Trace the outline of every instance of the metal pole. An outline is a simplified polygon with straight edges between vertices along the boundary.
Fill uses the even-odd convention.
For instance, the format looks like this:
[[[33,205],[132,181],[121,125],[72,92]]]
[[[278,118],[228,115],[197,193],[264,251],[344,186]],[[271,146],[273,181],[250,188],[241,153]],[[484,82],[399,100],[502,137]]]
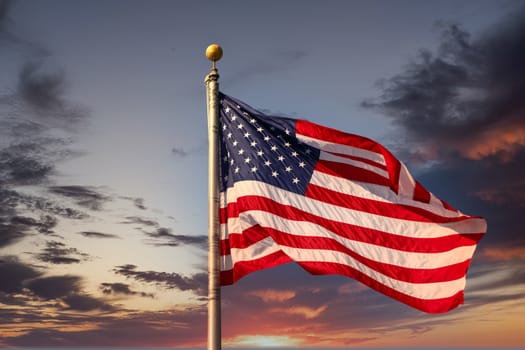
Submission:
[[[212,44],[206,49],[206,57],[212,61],[212,67],[210,72],[205,78],[207,101],[208,129],[208,138],[209,142],[208,153],[208,233],[209,241],[208,264],[208,350],[221,350],[221,314],[220,281],[220,259],[219,245],[220,241],[219,232],[219,191],[218,180],[219,174],[218,151],[219,141],[218,137],[219,129],[219,103],[218,99],[219,87],[218,81],[219,75],[216,67],[216,63],[222,56],[222,49],[217,44]]]

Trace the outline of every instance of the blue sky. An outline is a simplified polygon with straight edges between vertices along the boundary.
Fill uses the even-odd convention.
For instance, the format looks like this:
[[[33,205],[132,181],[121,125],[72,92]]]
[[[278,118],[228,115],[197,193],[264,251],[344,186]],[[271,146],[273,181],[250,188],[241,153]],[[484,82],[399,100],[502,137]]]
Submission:
[[[211,65],[203,54],[208,44],[218,42],[225,51],[219,66],[221,90],[259,109],[300,118],[372,138],[388,146],[429,190],[466,213],[485,216],[489,228],[476,253],[467,281],[465,304],[449,314],[432,316],[420,313],[365,288],[351,280],[336,276],[312,277],[293,264],[256,273],[223,290],[223,344],[230,346],[282,345],[297,346],[525,346],[523,327],[525,241],[523,235],[525,128],[525,82],[524,9],[520,1],[233,1],[43,0],[0,1],[0,308],[0,346],[204,346],[206,339],[207,136],[204,79]]]

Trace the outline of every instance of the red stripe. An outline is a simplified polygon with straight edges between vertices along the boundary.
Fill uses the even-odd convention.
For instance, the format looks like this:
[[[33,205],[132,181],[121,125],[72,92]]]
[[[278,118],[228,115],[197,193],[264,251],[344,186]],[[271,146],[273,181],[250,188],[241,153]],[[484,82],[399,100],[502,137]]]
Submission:
[[[243,277],[253,272],[260,270],[277,266],[283,264],[292,262],[292,260],[285,254],[281,250],[271,254],[254,260],[246,261],[242,261],[236,262],[231,270],[220,271],[220,281],[221,285],[229,285],[234,283]]]
[[[322,262],[300,262],[299,265],[312,274],[317,275],[326,275],[328,270],[330,274],[337,274],[356,279],[369,287],[381,293],[422,311],[433,314],[446,312],[451,310],[463,303],[463,290],[450,297],[437,299],[421,299],[410,296],[384,285],[363,273],[346,265]]]
[[[387,187],[392,187],[389,179],[372,171],[353,165],[343,163],[320,159],[315,166],[315,171],[317,171],[349,180],[361,182],[374,184]]]
[[[414,192],[413,199],[424,203],[429,203],[431,198],[430,192],[425,189],[417,180],[416,182]]]
[[[221,211],[227,212],[227,217],[238,217],[240,213],[251,210],[257,210],[266,211],[275,215],[291,220],[312,222],[321,226],[343,237],[354,240],[373,244],[399,250],[424,253],[425,252],[431,253],[444,252],[462,246],[470,246],[476,244],[484,234],[479,233],[467,234],[459,234],[435,238],[419,238],[407,237],[367,228],[359,227],[361,226],[331,220],[311,214],[291,206],[281,204],[273,200],[259,196],[245,196],[237,199],[237,203],[230,203],[227,208],[222,208]],[[226,213],[220,216],[225,217]]]
[[[388,174],[390,179],[389,185],[394,192],[398,194],[399,182],[399,174],[401,167],[400,161],[395,157],[382,145],[370,139],[357,135],[347,133],[334,129],[312,123],[302,120],[296,120],[296,134],[314,138],[329,142],[350,146],[374,152],[384,157]]]
[[[313,199],[351,209],[382,216],[406,220],[424,222],[447,223],[462,221],[471,218],[463,215],[453,217],[448,217],[442,216],[421,208],[401,204],[384,202],[375,200],[358,197],[335,191],[310,183],[304,196]]]
[[[286,246],[301,249],[306,249],[327,250],[340,252],[345,254],[368,267],[378,272],[394,279],[411,283],[431,283],[455,280],[464,277],[470,263],[470,258],[463,262],[442,267],[430,269],[403,267],[379,262],[360,255],[338,242],[330,238],[318,237],[309,237],[290,234],[271,228],[264,228],[258,225],[249,228],[241,234],[231,234],[229,237],[229,243],[232,248],[246,248],[250,246],[245,244],[244,236],[270,236],[279,246]],[[341,264],[345,263],[341,260]]]

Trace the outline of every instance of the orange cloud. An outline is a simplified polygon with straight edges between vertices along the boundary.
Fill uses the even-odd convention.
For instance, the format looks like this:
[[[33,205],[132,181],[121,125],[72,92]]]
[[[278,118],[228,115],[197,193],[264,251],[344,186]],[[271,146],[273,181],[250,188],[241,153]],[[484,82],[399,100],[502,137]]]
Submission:
[[[277,313],[282,313],[290,315],[298,315],[302,316],[307,319],[312,319],[317,317],[327,309],[326,304],[316,309],[305,306],[295,306],[287,308],[274,308],[270,310],[270,312]]]
[[[250,292],[249,294],[257,297],[267,303],[272,302],[283,302],[288,300],[294,298],[296,294],[294,291],[286,290],[282,291],[278,290],[266,289],[267,290],[262,290]]]
[[[492,128],[481,133],[474,139],[469,139],[469,142],[462,144],[459,150],[464,156],[470,159],[482,159],[492,155],[499,155],[501,162],[507,162],[511,160],[518,149],[525,146],[525,127],[523,126],[506,125],[501,127],[494,126]]]
[[[525,260],[525,247],[498,247],[494,248],[487,248],[483,249],[480,253],[481,256],[489,260],[498,261],[523,260]]]

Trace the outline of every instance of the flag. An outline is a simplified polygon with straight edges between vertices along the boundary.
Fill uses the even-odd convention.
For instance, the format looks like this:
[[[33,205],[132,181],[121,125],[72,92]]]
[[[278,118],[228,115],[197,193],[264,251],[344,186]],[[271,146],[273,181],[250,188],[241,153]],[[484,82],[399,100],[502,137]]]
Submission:
[[[220,241],[220,285],[232,284],[251,272],[294,261],[311,274],[339,274],[353,278],[381,293],[422,311],[430,313],[446,312],[462,304],[467,270],[478,242],[486,231],[486,221],[482,218],[463,214],[429,192],[411,176],[406,167],[383,146],[372,140],[302,120],[267,116],[238,100],[220,93],[219,141]]]

